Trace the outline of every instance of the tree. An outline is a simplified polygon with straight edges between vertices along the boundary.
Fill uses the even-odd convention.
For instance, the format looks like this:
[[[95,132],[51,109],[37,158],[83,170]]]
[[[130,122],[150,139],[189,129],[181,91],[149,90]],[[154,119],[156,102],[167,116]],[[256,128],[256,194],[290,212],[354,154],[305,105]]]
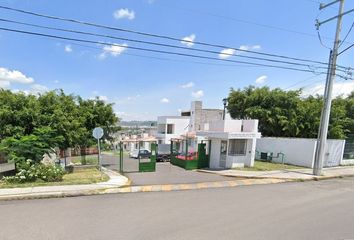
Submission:
[[[228,110],[233,118],[247,119],[248,118],[259,119],[259,128],[263,136],[286,137],[293,137],[316,138],[318,133],[322,106],[323,106],[323,100],[321,96],[310,96],[306,98],[301,97],[301,90],[291,91],[285,91],[278,88],[272,89],[267,87],[257,88],[250,86],[242,90],[237,90],[231,89],[228,99]],[[329,129],[329,138],[345,138],[349,132],[353,133],[354,120],[353,119],[354,106],[353,101],[354,92],[347,98],[343,98],[339,97],[333,100],[331,114]]]
[[[0,150],[5,153],[9,156],[11,160],[15,161],[16,163],[25,161],[28,159],[33,160],[34,163],[39,163],[43,159],[43,155],[46,154],[55,153],[55,147],[57,147],[62,143],[63,139],[61,136],[57,136],[57,133],[49,127],[43,127],[34,130],[33,134],[21,136],[18,140],[14,137],[9,137],[2,141],[0,145]]]
[[[38,125],[37,119],[38,115],[38,103],[36,97],[32,95],[27,96],[23,93],[14,93],[8,90],[0,89],[0,141],[8,137],[20,137],[27,134],[31,134],[34,128],[39,126]]]
[[[42,153],[41,147],[36,145],[36,142],[42,142],[37,133],[41,129],[50,128],[53,133],[52,137],[62,139],[59,141],[52,142],[47,139],[47,144],[53,144],[52,148],[57,146],[61,149],[66,149],[72,147],[84,146],[86,147],[95,144],[93,137],[91,135],[93,128],[99,126],[103,127],[105,131],[104,139],[110,139],[112,134],[117,130],[116,124],[119,120],[114,113],[112,105],[98,99],[90,100],[85,100],[80,97],[73,95],[66,95],[63,90],[50,91],[40,95],[27,95],[23,93],[14,93],[10,91],[0,89],[0,142],[8,146],[13,146],[16,151],[25,158],[29,157],[36,158],[41,155],[36,153],[32,155],[27,151],[30,145],[41,148],[33,151]],[[20,146],[27,150],[21,151]],[[46,150],[50,146],[45,145]]]
[[[63,138],[63,140],[60,145],[60,149],[66,149],[78,145],[80,137],[80,132],[84,131],[81,117],[79,114],[79,108],[75,101],[75,97],[72,95],[65,95],[62,89],[57,91],[51,91],[39,96],[38,99],[40,111],[40,115],[39,120],[41,126],[49,126],[56,131],[57,134]]]
[[[79,104],[80,115],[83,120],[83,126],[85,130],[80,132],[80,138],[79,143],[82,150],[82,161],[85,162],[85,151],[88,146],[95,144],[95,140],[92,136],[92,130],[96,127],[101,127],[104,129],[104,133],[103,140],[112,140],[112,134],[116,132],[119,128],[117,124],[119,120],[113,111],[113,104],[108,104],[98,98],[85,100],[78,96],[78,106]]]

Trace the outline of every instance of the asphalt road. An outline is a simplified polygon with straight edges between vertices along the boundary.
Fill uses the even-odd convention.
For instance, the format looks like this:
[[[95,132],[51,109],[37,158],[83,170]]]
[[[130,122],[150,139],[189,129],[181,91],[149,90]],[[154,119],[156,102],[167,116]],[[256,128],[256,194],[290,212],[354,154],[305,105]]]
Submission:
[[[186,191],[137,193],[54,199],[0,202],[0,240],[21,239],[31,240],[54,239],[83,239],[87,240],[120,239],[142,239],[146,240],[175,239],[279,239],[283,240],[290,239],[317,239],[322,240],[331,239],[354,239],[354,178],[314,182],[278,184]]]

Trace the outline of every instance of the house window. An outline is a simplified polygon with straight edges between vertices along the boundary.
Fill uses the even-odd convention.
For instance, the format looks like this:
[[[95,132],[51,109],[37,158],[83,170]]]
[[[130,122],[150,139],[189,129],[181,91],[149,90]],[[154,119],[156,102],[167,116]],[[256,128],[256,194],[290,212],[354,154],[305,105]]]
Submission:
[[[232,139],[230,140],[229,141],[229,148],[228,155],[234,156],[239,155],[246,155],[247,141],[246,139]]]
[[[173,134],[173,124],[167,124],[167,134]]]

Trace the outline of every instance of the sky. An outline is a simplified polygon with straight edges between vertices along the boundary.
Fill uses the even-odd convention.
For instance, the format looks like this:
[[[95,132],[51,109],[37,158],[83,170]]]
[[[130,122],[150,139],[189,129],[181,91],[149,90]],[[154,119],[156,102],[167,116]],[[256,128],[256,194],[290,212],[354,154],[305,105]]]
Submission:
[[[154,120],[161,115],[178,115],[181,110],[189,109],[190,101],[201,100],[205,108],[223,108],[222,99],[228,96],[231,88],[240,89],[252,85],[259,87],[266,86],[273,88],[279,87],[288,90],[303,87],[304,95],[322,94],[325,76],[312,73],[231,63],[217,60],[197,59],[188,57],[141,51],[128,47],[142,47],[168,51],[196,54],[207,54],[185,50],[174,49],[100,37],[86,36],[8,23],[0,21],[0,27],[25,30],[108,43],[112,45],[91,44],[19,34],[0,30],[0,87],[14,91],[36,94],[55,89],[63,89],[68,94],[73,94],[88,98],[96,97],[113,104],[115,112],[122,120]],[[335,21],[322,25],[319,31],[322,41],[322,45],[317,35],[315,19],[324,20],[337,14],[338,4],[319,12],[317,1],[307,0],[217,0],[89,0],[0,0],[0,5],[56,16],[149,33],[168,36],[179,39],[180,41],[167,40],[42,18],[0,9],[1,18],[41,25],[104,34],[113,36],[175,45],[192,49],[201,48],[218,52],[207,55],[213,58],[246,61],[253,61],[242,57],[250,54],[230,49],[242,49],[327,62],[329,53],[328,48],[333,46],[335,27]],[[347,94],[354,89],[354,80],[337,79],[334,88],[334,95]],[[354,47],[339,56],[337,64],[354,67]],[[341,37],[346,35],[354,21],[354,13],[344,16]],[[342,50],[354,42],[354,28],[341,47]],[[226,46],[231,48],[214,48],[197,45],[196,41]],[[354,1],[347,0],[345,6],[346,11],[354,8]],[[320,73],[321,69],[308,68]]]

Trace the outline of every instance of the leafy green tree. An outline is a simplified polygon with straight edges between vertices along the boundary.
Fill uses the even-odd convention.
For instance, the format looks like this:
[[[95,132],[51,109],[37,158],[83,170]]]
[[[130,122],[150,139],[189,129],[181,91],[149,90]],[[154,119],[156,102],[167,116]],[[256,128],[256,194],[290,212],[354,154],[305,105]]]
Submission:
[[[38,98],[40,113],[39,121],[41,126],[49,126],[56,131],[57,134],[63,138],[63,140],[59,146],[61,149],[65,149],[76,146],[79,142],[79,136],[81,131],[83,131],[84,126],[83,126],[81,117],[79,114],[79,108],[75,101],[75,97],[72,95],[65,95],[61,89],[57,91],[52,91],[42,95]]]
[[[38,126],[38,103],[36,97],[32,95],[27,96],[22,93],[14,93],[8,90],[0,89],[0,141],[7,137],[20,137],[27,134],[31,134],[34,128]]]
[[[272,89],[267,87],[257,88],[250,86],[242,90],[240,89],[237,90],[231,89],[228,99],[228,110],[233,118],[247,119],[248,118],[259,119],[259,128],[263,136],[288,137],[296,137],[313,138],[317,137],[323,103],[323,98],[320,96],[310,96],[306,98],[301,98],[301,90],[291,91],[285,91],[278,88]],[[339,97],[333,100],[329,128],[329,138],[345,138],[349,133],[353,133],[354,120],[353,119],[354,106],[353,101],[354,92],[347,98],[343,98]]]
[[[95,144],[96,140],[92,136],[92,130],[96,127],[103,127],[104,133],[103,140],[112,140],[112,134],[119,130],[119,127],[117,127],[118,119],[113,110],[112,104],[108,104],[98,98],[85,100],[78,96],[78,102],[81,119],[83,120],[83,124],[84,130],[80,132],[79,136],[80,136],[79,144],[81,148],[83,159],[82,157],[83,164],[85,161],[85,151],[87,147]]]
[[[11,160],[15,161],[16,163],[25,161],[28,159],[33,160],[34,163],[39,163],[43,158],[43,154],[48,154],[55,153],[55,147],[59,146],[63,140],[62,136],[57,136],[57,133],[49,127],[44,127],[33,130],[33,134],[23,136],[18,139],[13,137],[9,137],[2,141],[0,145],[0,150],[5,153],[9,156]]]

